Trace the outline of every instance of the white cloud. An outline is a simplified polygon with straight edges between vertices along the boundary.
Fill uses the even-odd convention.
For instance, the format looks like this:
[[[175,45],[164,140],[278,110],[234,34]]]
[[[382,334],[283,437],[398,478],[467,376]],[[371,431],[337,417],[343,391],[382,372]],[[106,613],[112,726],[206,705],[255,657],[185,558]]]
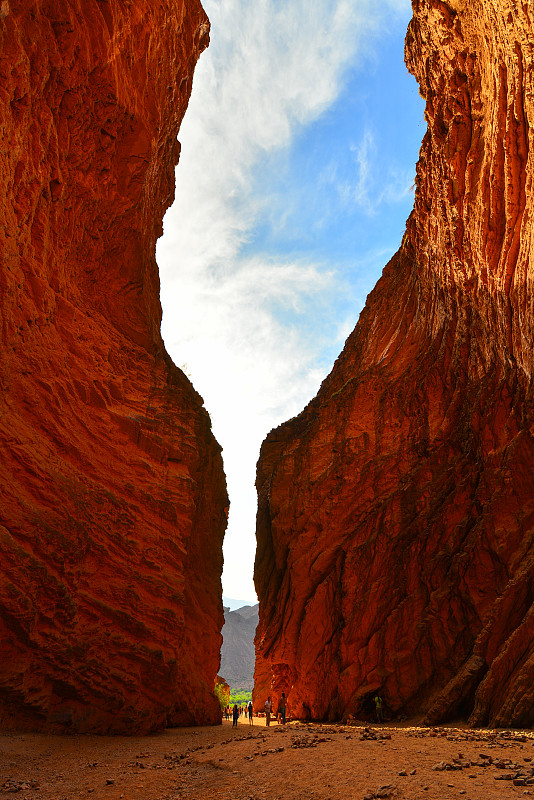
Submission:
[[[372,129],[366,128],[359,143],[350,145],[352,170],[345,171],[340,177],[338,165],[333,162],[323,173],[323,179],[335,187],[344,208],[355,205],[368,216],[374,216],[379,213],[383,204],[391,205],[402,202],[411,193],[414,182],[414,168],[404,169],[392,162],[384,163],[383,156],[378,147]]]
[[[176,201],[167,213],[157,255],[161,273],[164,341],[175,364],[185,364],[211,415],[214,431],[223,448],[231,503],[229,527],[225,543],[224,591],[227,596],[253,599],[252,564],[255,547],[255,464],[261,442],[270,428],[299,412],[318,389],[322,375],[316,364],[326,336],[332,341],[350,325],[345,319],[341,325],[332,312],[334,292],[344,292],[334,271],[326,265],[247,252],[247,244],[253,228],[269,201],[258,191],[257,176],[269,158],[289,146],[296,132],[317,118],[341,93],[345,73],[369,45],[385,14],[410,6],[407,0],[338,0],[206,0],[204,5],[212,24],[210,48],[202,56],[195,73],[192,98],[179,136],[183,148],[177,172]]]
[[[357,181],[355,186],[352,190],[345,188],[345,194],[352,195],[351,199],[359,205],[365,207],[370,213],[372,210],[372,203],[370,197],[372,174],[370,162],[376,157],[376,148],[373,136],[369,130],[365,130],[362,142],[358,146],[352,145],[351,150],[358,168]]]

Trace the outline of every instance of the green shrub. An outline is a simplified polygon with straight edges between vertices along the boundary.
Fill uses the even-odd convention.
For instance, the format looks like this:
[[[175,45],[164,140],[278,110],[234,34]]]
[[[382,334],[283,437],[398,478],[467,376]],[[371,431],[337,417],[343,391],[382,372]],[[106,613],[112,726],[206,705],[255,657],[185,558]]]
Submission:
[[[229,703],[231,705],[237,704],[238,706],[247,704],[252,698],[252,692],[238,689],[231,693]]]
[[[222,710],[231,702],[230,693],[230,689],[225,680],[217,676],[214,691],[219,701]]]

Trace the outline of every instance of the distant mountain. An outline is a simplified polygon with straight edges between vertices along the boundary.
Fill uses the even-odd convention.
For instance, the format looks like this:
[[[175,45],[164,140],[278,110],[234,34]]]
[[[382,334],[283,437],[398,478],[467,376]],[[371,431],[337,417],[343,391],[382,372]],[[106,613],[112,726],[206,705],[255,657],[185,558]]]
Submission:
[[[223,595],[223,606],[230,609],[230,611],[234,611],[242,608],[246,606],[254,606],[257,602],[257,600],[249,600],[237,599],[229,598]]]
[[[255,660],[254,637],[258,619],[259,604],[243,606],[235,610],[228,609],[226,597],[222,599],[225,606],[225,622],[222,630],[223,640],[221,651],[221,665],[218,673],[228,682],[232,690],[240,689],[252,690],[254,682],[253,678]]]
[[[254,618],[258,621],[258,616],[259,604],[255,604],[249,606],[249,605],[236,609],[235,613],[237,613],[243,618],[248,620]]]

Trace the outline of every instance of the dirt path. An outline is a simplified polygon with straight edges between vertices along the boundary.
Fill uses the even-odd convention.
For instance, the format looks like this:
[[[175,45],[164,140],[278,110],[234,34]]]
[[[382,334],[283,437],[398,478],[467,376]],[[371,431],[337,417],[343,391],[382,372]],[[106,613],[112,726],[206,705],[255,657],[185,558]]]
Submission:
[[[72,800],[91,797],[95,800],[209,800],[213,799],[244,800],[368,800],[374,797],[388,797],[400,800],[505,800],[534,795],[534,734],[530,731],[477,731],[454,728],[378,727],[302,724],[264,726],[263,720],[256,720],[252,728],[242,720],[236,729],[226,720],[221,727],[170,730],[158,735],[141,738],[15,734],[0,734],[0,798],[15,794],[21,800]]]

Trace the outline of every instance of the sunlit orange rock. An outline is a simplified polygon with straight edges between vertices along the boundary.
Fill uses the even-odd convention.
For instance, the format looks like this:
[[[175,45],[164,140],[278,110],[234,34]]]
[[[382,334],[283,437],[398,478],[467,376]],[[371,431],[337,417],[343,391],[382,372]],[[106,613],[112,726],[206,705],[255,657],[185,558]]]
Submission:
[[[209,24],[198,0],[42,0],[5,0],[0,3],[0,294],[2,327],[0,361],[0,728],[143,733],[169,725],[220,721],[220,709],[212,690],[218,666],[223,618],[220,581],[227,500],[221,456],[200,397],[166,354],[160,335],[159,281],[154,246],[174,191],[174,167],[178,159],[177,132],[189,98],[195,62],[208,42]]]
[[[427,125],[417,169],[415,206],[399,251],[386,267],[340,357],[315,398],[299,416],[270,433],[262,448],[257,477],[259,500],[255,578],[260,603],[254,700],[259,707],[269,692],[276,698],[285,689],[292,713],[313,718],[369,717],[376,692],[383,696],[387,715],[424,714],[430,723],[462,716],[477,724],[530,725],[534,722],[534,551],[533,330],[533,223],[534,19],[530,6],[520,0],[441,1],[413,0],[414,15],[406,38],[406,59],[425,99]]]

